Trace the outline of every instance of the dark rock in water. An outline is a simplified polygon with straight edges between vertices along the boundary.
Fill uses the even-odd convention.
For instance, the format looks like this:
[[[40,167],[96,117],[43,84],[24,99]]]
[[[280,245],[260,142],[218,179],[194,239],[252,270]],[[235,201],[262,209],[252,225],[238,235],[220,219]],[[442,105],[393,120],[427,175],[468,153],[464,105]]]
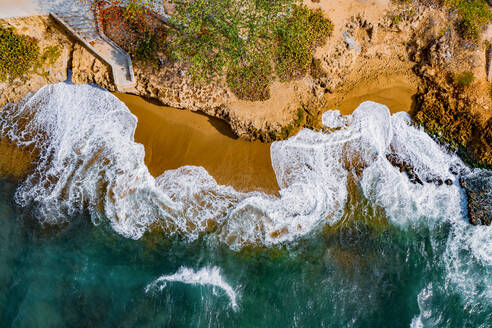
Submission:
[[[470,174],[462,177],[460,179],[461,186],[465,189],[468,200],[468,212],[469,222],[474,225],[490,225],[492,221],[492,171],[482,170],[477,170]]]
[[[453,181],[449,178],[445,180],[437,176],[431,174],[424,177],[420,177],[416,172],[414,167],[411,163],[407,162],[394,153],[390,153],[386,154],[387,160],[394,166],[399,168],[401,172],[405,172],[410,180],[413,184],[418,184],[423,185],[423,180],[424,178],[426,183],[431,183],[441,186],[444,182],[448,185],[452,185]]]
[[[400,172],[405,172],[407,175],[410,181],[415,184],[417,183],[423,185],[422,181],[414,171],[414,169],[411,165],[407,163],[396,154],[394,153],[387,153],[386,156],[387,160],[394,166],[400,169]]]
[[[454,175],[459,175],[462,170],[462,168],[456,165],[451,165],[449,169],[450,172]]]

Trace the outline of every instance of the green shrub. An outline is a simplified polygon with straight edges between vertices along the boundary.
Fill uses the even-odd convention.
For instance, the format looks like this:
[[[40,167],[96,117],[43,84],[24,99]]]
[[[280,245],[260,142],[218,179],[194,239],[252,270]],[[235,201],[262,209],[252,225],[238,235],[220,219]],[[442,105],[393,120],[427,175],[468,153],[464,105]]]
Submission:
[[[49,46],[45,48],[42,54],[39,58],[33,65],[32,72],[41,76],[48,80],[49,72],[44,70],[43,67],[45,65],[51,65],[55,64],[58,58],[60,57],[61,53],[60,47],[56,45],[54,46]]]
[[[239,98],[251,100],[266,100],[269,96],[268,86],[274,78],[275,73],[284,81],[303,76],[308,70],[313,57],[312,53],[315,47],[323,43],[333,29],[331,22],[323,16],[321,10],[312,10],[304,6],[296,6],[297,0],[170,0],[175,6],[175,13],[171,19],[171,25],[177,28],[170,29],[166,44],[168,57],[188,67],[188,72],[195,82],[207,82],[211,79],[226,77],[227,84]],[[275,63],[275,71],[271,68]]]
[[[392,17],[392,23],[393,25],[397,25],[402,21],[403,17],[403,15],[401,14],[397,14]]]
[[[492,21],[492,13],[486,1],[487,0],[443,0],[444,4],[450,5],[451,9],[456,11],[459,17],[455,23],[456,30],[461,37],[469,41],[478,42],[480,38],[481,31],[484,26]]]
[[[34,39],[29,37],[16,34],[13,29],[0,26],[0,82],[12,81],[18,78],[25,79],[25,76],[38,61],[39,59],[39,47]]]
[[[332,32],[333,26],[330,20],[323,17],[321,10],[312,10],[303,5],[298,6],[294,6],[292,15],[280,23],[277,28],[278,48],[278,52],[276,60],[276,68],[278,76],[284,81],[301,77],[305,75],[309,68],[313,58],[313,51],[315,47],[321,45]]]
[[[137,60],[145,62],[151,62],[155,61],[157,57],[157,53],[160,47],[159,46],[160,44],[158,36],[154,32],[150,31],[145,31],[140,35],[135,51],[134,56]]]
[[[281,128],[280,133],[275,139],[286,139],[295,134],[300,130],[305,122],[306,118],[305,112],[303,108],[298,108],[296,117],[294,119],[291,123]]]
[[[220,77],[226,72],[245,66],[250,66],[259,60],[271,60],[274,47],[274,35],[275,26],[287,15],[294,0],[170,0],[175,6],[175,13],[171,18],[171,24],[178,28],[169,30],[167,41],[168,56],[188,66],[188,71],[195,81],[206,82],[213,78]]]
[[[57,61],[61,54],[61,52],[59,46],[55,45],[56,46],[49,46],[45,48],[42,55],[41,54],[40,62],[52,65]]]
[[[456,85],[459,87],[466,87],[470,86],[473,82],[474,80],[474,76],[472,72],[468,71],[464,72],[463,72],[460,74],[455,76],[454,80]]]
[[[239,67],[235,67],[228,71],[226,78],[228,86],[237,97],[244,100],[250,100],[254,101],[259,100],[266,100],[270,98],[270,91],[269,87],[272,79],[272,68],[270,62],[265,60],[259,60],[259,61],[251,65]]]

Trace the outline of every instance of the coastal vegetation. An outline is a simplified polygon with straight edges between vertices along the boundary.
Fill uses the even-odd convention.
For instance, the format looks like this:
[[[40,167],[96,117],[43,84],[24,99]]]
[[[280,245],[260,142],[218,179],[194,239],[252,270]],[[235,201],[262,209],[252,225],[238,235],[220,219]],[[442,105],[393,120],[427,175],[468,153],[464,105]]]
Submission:
[[[30,37],[17,34],[12,28],[0,26],[0,82],[11,82],[18,78],[25,79],[28,73],[39,60],[40,49],[35,39]]]
[[[466,72],[463,72],[454,76],[454,81],[457,86],[462,88],[470,86],[473,83],[474,79],[474,75],[473,73],[469,71],[464,71]]]
[[[286,81],[302,78],[309,70],[313,57],[314,49],[323,44],[333,29],[333,23],[319,10],[310,9],[297,0],[211,0],[197,1],[169,0],[174,9],[169,18],[166,30],[157,30],[150,22],[157,7],[154,1],[129,1],[124,9],[119,0],[104,0],[106,8],[102,13],[104,25],[120,25],[124,21],[123,28],[131,31],[134,36],[131,44],[126,47],[135,59],[155,63],[159,58],[158,53],[162,50],[167,61],[178,64],[194,83],[201,84],[208,83],[213,80],[224,82],[238,98],[246,100],[267,100],[270,96],[269,85],[277,78],[282,81]],[[100,2],[93,0],[92,4]]]
[[[179,28],[169,30],[166,46],[169,58],[184,65],[188,65],[188,71],[196,82],[206,82],[226,75],[227,84],[239,98],[250,100],[264,100],[269,98],[269,84],[277,76],[280,80],[285,81],[303,77],[308,70],[313,57],[312,53],[315,47],[321,45],[332,32],[333,26],[330,20],[324,17],[320,10],[313,10],[292,0],[260,1],[244,0],[191,1],[171,0],[175,5],[175,14],[171,18],[171,24]]]
[[[58,45],[54,45],[48,46],[43,49],[40,47],[37,40],[28,36],[18,34],[13,28],[0,26],[0,82],[7,82],[11,83],[17,79],[24,81],[33,73],[48,79],[49,74],[45,67],[53,65],[61,55],[61,51]]]
[[[455,23],[456,30],[461,37],[472,42],[478,42],[480,39],[481,32],[485,25],[492,22],[492,13],[486,0],[443,0],[444,4],[448,6],[457,13],[458,17]]]

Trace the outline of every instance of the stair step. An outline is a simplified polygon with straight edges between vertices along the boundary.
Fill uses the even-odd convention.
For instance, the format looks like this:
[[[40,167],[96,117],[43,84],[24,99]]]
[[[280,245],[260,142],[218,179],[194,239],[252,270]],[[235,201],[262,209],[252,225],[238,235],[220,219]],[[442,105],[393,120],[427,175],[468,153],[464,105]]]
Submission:
[[[86,29],[74,29],[76,32],[81,33],[87,33],[96,32],[95,28],[88,28]]]
[[[88,25],[92,25],[93,23],[92,21],[88,20],[84,21],[72,22],[70,24],[75,26]]]

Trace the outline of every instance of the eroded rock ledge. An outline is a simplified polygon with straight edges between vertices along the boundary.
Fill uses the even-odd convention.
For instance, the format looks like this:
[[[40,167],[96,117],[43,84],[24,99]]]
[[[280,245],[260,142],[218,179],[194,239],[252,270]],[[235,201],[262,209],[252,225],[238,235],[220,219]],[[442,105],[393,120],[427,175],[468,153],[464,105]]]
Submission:
[[[0,23],[14,28],[18,33],[27,35],[36,39],[40,48],[41,52],[49,47],[55,47],[59,52],[59,56],[57,56],[51,64],[48,60],[44,62],[38,67],[36,67],[24,81],[19,79],[10,84],[6,83],[0,83],[0,108],[9,103],[15,103],[25,97],[28,93],[37,91],[42,87],[48,84],[67,81],[69,69],[72,72],[71,81],[76,84],[95,83],[111,91],[115,90],[111,77],[110,69],[85,48],[78,43],[62,31],[64,31],[54,20],[47,16],[33,16],[24,18],[15,18],[0,20]]]

